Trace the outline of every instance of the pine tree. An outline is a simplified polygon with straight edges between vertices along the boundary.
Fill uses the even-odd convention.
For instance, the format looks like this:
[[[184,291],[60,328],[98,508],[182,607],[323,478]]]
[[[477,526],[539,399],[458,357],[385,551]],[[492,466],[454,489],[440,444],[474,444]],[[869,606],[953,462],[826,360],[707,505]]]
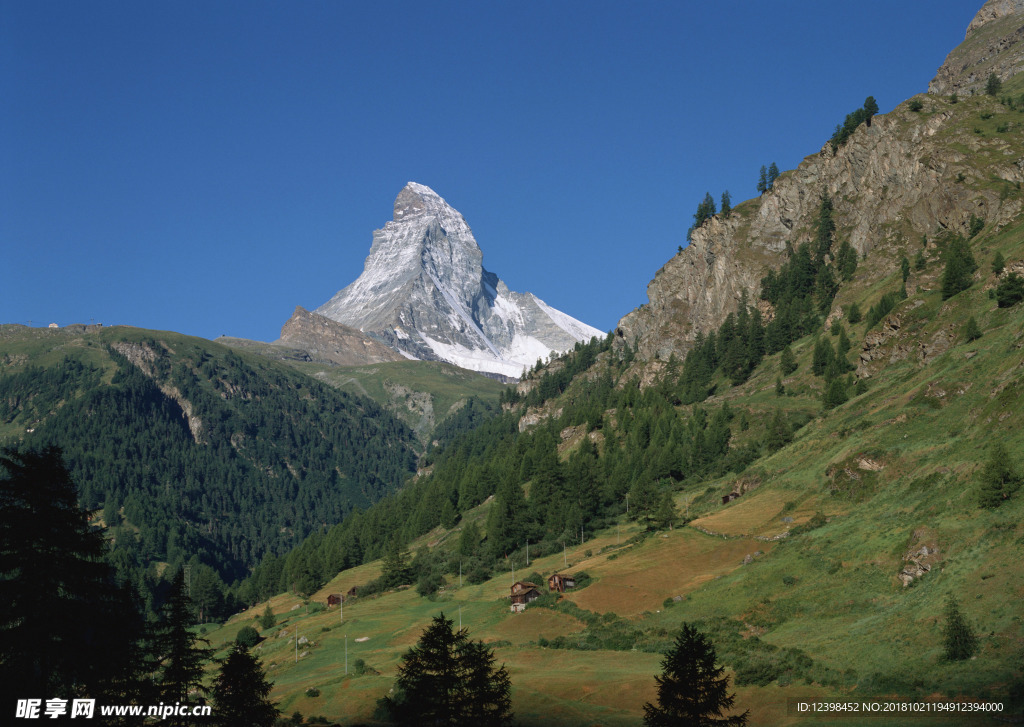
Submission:
[[[987,79],[986,84],[986,94],[993,97],[997,97],[1002,88],[1002,82],[996,74],[992,72]]]
[[[780,449],[792,440],[792,429],[781,409],[776,409],[766,429],[764,444],[770,453]]]
[[[901,258],[900,262],[901,272],[904,285],[909,278],[910,272],[910,263],[907,257],[904,254]]]
[[[845,281],[850,281],[855,273],[858,263],[857,254],[849,241],[844,239],[840,246],[836,256],[835,264],[841,278]]]
[[[674,645],[662,661],[662,674],[655,677],[658,692],[657,705],[644,704],[644,723],[649,727],[676,727],[680,725],[734,727],[745,727],[750,711],[726,717],[724,713],[733,708],[735,696],[728,693],[728,676],[724,675],[724,669],[716,664],[715,649],[707,637],[690,624],[684,623]]]
[[[1000,251],[997,251],[994,256],[992,262],[992,271],[997,277],[1001,274],[1005,266],[1005,259],[1003,255]]]
[[[858,302],[853,302],[850,307],[847,316],[851,325],[858,323],[862,320],[862,315]]]
[[[493,652],[480,642],[469,641],[467,630],[453,631],[453,622],[442,613],[434,618],[417,643],[402,657],[394,695],[383,698],[379,703],[399,725],[423,725],[502,727],[511,723],[510,680],[505,666],[495,669]]]
[[[823,398],[823,406],[825,410],[830,410],[844,403],[848,400],[846,386],[841,377],[834,377],[830,382],[825,391]]]
[[[830,253],[834,240],[836,226],[833,213],[835,209],[831,198],[826,192],[820,199],[815,247],[815,262],[820,268],[826,256]]]
[[[768,168],[766,180],[766,190],[772,190],[775,182],[780,175],[780,171],[775,162],[772,162]]]
[[[654,512],[652,519],[656,528],[661,529],[670,528],[675,522],[678,516],[674,502],[670,493],[666,492],[661,495],[658,505]]]
[[[40,450],[0,451],[0,661],[0,707],[14,709],[5,698],[46,697],[84,693],[96,698],[116,697],[120,703],[139,702],[146,686],[138,668],[144,659],[139,645],[145,629],[132,592],[116,583],[112,569],[102,559],[105,547],[102,531],[89,528],[88,513],[77,505],[77,489],[58,449],[51,447]]]
[[[260,618],[260,626],[265,630],[272,628],[276,625],[276,617],[272,610],[269,602],[268,601],[266,608]]]
[[[269,697],[272,686],[267,680],[261,664],[248,650],[246,646],[236,643],[222,665],[212,688],[213,711],[217,724],[227,727],[243,725],[255,727],[273,727],[279,711]]]
[[[1024,279],[1016,273],[1009,273],[999,284],[995,290],[995,295],[998,307],[1003,308],[1008,308],[1018,304],[1024,299]]]
[[[777,377],[775,384],[775,394],[780,397],[785,395],[785,387],[782,381],[782,377]]]
[[[209,690],[203,685],[204,663],[212,658],[213,649],[207,647],[209,642],[189,630],[195,623],[191,600],[188,596],[184,570],[175,573],[169,592],[161,610],[161,621],[157,626],[153,646],[153,654],[158,665],[158,689],[161,700],[167,703],[187,702],[193,691],[205,696]],[[172,717],[168,725],[187,724]]]
[[[973,281],[973,273],[977,270],[977,266],[967,242],[961,237],[956,237],[949,244],[946,251],[946,263],[942,277],[942,300],[945,300],[969,288]]]
[[[865,121],[867,126],[871,127],[871,120],[874,115],[878,113],[879,109],[876,101],[872,96],[868,96],[864,103],[863,108],[866,117]]]
[[[1024,478],[1014,465],[1003,443],[997,443],[992,449],[989,459],[983,468],[980,477],[979,503],[982,507],[993,508],[998,507],[1011,497],[1024,483]]]
[[[835,357],[835,352],[830,341],[826,337],[821,337],[816,341],[813,354],[812,367],[812,372],[818,376],[824,376],[829,365]]]
[[[731,197],[729,191],[727,190],[721,194],[721,215],[724,217],[728,217],[732,210],[731,203]]]
[[[952,596],[947,599],[945,614],[946,622],[943,630],[944,638],[944,657],[950,661],[957,661],[969,659],[975,654],[978,648],[978,640],[973,630],[960,611],[958,602]]]
[[[970,342],[979,339],[982,335],[982,333],[975,318],[972,315],[965,326],[964,335],[966,341]]]
[[[845,356],[851,347],[851,343],[844,327],[840,327],[839,335],[836,347],[837,357],[841,358],[845,360]]]
[[[459,519],[459,514],[449,498],[445,498],[440,515],[441,519],[441,524],[445,529],[449,530],[455,527]]]
[[[798,367],[795,357],[788,343],[782,350],[780,358],[780,368],[783,375],[787,376],[793,373]]]
[[[380,581],[383,588],[388,589],[412,583],[413,574],[409,564],[409,552],[401,547],[396,536],[392,541],[383,559]]]
[[[757,185],[757,190],[759,194],[763,194],[767,191],[768,187],[767,178],[767,169],[763,164],[760,170],[759,177]]]

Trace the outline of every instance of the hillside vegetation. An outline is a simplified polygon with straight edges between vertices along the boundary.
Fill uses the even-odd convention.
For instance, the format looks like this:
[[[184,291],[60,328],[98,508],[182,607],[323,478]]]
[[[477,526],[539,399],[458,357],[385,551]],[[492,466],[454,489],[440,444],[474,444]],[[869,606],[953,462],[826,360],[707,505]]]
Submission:
[[[210,583],[207,609],[219,610],[224,581],[231,583],[267,554],[287,551],[312,531],[395,491],[413,471],[415,442],[411,431],[367,398],[339,391],[270,361],[180,334],[123,328],[74,327],[40,330],[5,325],[0,332],[0,442],[60,446],[80,491],[80,501],[104,523],[115,546],[112,557],[120,573],[151,593],[158,585],[162,562],[178,567],[192,560],[201,582]]]
[[[504,387],[499,381],[443,362],[431,361],[399,361],[350,366],[329,365],[319,361],[309,361],[306,352],[280,345],[240,339],[225,338],[218,341],[228,346],[282,361],[303,373],[350,393],[371,398],[413,429],[422,445],[426,447],[432,443],[436,429],[472,397],[495,404]]]
[[[918,111],[906,104],[873,125],[903,135],[941,113],[943,141],[956,161],[945,181],[956,200],[978,200],[970,215],[942,214],[922,236],[919,210],[870,240],[868,255],[849,258],[847,221],[865,213],[863,200],[806,189],[816,200],[734,310],[677,356],[643,355],[626,336],[591,342],[537,370],[502,397],[503,413],[454,440],[409,487],[308,543],[288,559],[323,564],[358,553],[367,561],[390,552],[388,560],[337,574],[321,566],[322,595],[361,586],[340,628],[338,613],[305,616],[288,610],[295,597],[276,594],[270,602],[303,631],[323,629],[306,656],[288,660],[274,632],[264,651],[283,705],[350,724],[373,720],[374,700],[388,690],[399,657],[435,613],[461,611],[475,638],[490,640],[511,670],[514,708],[524,724],[635,724],[652,692],[658,659],[683,619],[709,633],[737,685],[737,708],[751,708],[751,723],[816,724],[814,717],[787,712],[786,699],[998,700],[1007,712],[1021,709],[1024,641],[1018,605],[1024,590],[1021,568],[1024,428],[1019,404],[1024,363],[1024,308],[1017,293],[1024,267],[1024,194],[1005,164],[1024,158],[1023,114],[1013,99],[921,97]],[[559,569],[586,573],[586,586],[557,599],[548,595],[520,614],[509,614],[507,598],[514,566],[517,578],[544,577]],[[965,662],[945,658],[946,605],[954,599],[978,638],[977,653]],[[338,672],[344,633],[369,638],[351,651],[381,674],[348,678]],[[973,716],[930,714],[913,724],[966,724]],[[739,205],[731,214],[749,217],[764,198]],[[836,154],[857,154],[859,129]],[[406,568],[398,568],[403,547],[416,554]],[[886,720],[850,718],[844,724],[880,724]]]

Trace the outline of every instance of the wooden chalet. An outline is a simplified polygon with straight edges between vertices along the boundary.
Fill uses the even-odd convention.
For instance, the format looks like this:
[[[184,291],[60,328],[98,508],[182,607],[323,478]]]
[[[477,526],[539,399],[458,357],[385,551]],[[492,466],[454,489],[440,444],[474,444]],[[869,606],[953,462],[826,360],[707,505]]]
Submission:
[[[742,495],[736,492],[731,492],[722,496],[722,504],[726,504],[740,497]]]
[[[343,599],[341,593],[332,593],[327,596],[327,604],[328,608],[330,608],[341,603]]]
[[[548,584],[551,591],[563,592],[567,589],[575,588],[576,584],[575,576],[556,573],[548,578]]]
[[[511,610],[513,613],[523,611],[528,603],[534,601],[542,595],[537,585],[531,582],[525,581],[520,581],[513,584],[510,595],[511,601]]]

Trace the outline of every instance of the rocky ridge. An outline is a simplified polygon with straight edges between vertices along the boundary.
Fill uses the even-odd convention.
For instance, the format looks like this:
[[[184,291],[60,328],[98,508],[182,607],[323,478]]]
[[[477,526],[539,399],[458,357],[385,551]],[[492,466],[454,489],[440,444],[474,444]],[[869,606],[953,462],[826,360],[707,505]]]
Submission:
[[[929,237],[942,230],[965,232],[973,215],[999,227],[1020,213],[1021,199],[999,188],[1024,183],[1024,160],[1014,156],[1013,147],[999,138],[965,131],[966,119],[978,110],[942,97],[920,97],[924,110],[914,113],[907,102],[862,126],[835,152],[829,142],[793,170],[783,173],[769,192],[736,207],[728,217],[717,215],[693,231],[691,244],[663,265],[647,288],[649,302],[623,317],[615,332],[627,345],[635,345],[642,360],[684,356],[699,332],[708,333],[720,325],[728,313],[736,310],[744,294],[752,304],[759,301],[760,280],[769,268],[777,269],[787,258],[786,248],[811,239],[821,195],[827,193],[834,199],[838,241],[846,238],[868,262],[857,275],[888,273],[883,268],[898,265],[898,258],[873,260],[870,252],[880,244]],[[1024,22],[1021,10],[992,23]],[[973,103],[998,105],[996,101],[985,97]],[[762,310],[767,321],[773,311]]]
[[[391,349],[357,330],[297,306],[291,318],[284,324],[277,344],[293,346],[305,351],[311,361],[347,366],[352,366],[404,360],[402,356]]]
[[[969,95],[983,92],[990,74],[995,73],[1003,82],[1024,69],[1024,0],[988,0],[968,26],[965,40],[949,54],[929,86],[929,93]]]

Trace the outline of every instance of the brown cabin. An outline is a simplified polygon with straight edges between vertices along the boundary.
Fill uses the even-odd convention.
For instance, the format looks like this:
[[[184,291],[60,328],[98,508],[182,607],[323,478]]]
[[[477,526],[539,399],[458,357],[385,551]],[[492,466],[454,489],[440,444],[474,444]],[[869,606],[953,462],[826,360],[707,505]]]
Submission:
[[[343,599],[341,594],[334,593],[327,596],[327,604],[328,608],[330,608],[341,603]]]
[[[722,504],[726,504],[740,497],[740,493],[735,492],[731,492],[722,496]]]
[[[575,577],[571,575],[555,573],[548,580],[549,590],[556,591],[561,593],[568,589],[575,588],[576,584]]]
[[[511,610],[513,613],[523,611],[527,603],[534,601],[541,596],[541,592],[536,584],[526,581],[519,581],[512,585],[510,594],[511,602]]]
[[[356,586],[351,587],[345,596],[346,599],[353,598],[357,596],[358,587]]]

